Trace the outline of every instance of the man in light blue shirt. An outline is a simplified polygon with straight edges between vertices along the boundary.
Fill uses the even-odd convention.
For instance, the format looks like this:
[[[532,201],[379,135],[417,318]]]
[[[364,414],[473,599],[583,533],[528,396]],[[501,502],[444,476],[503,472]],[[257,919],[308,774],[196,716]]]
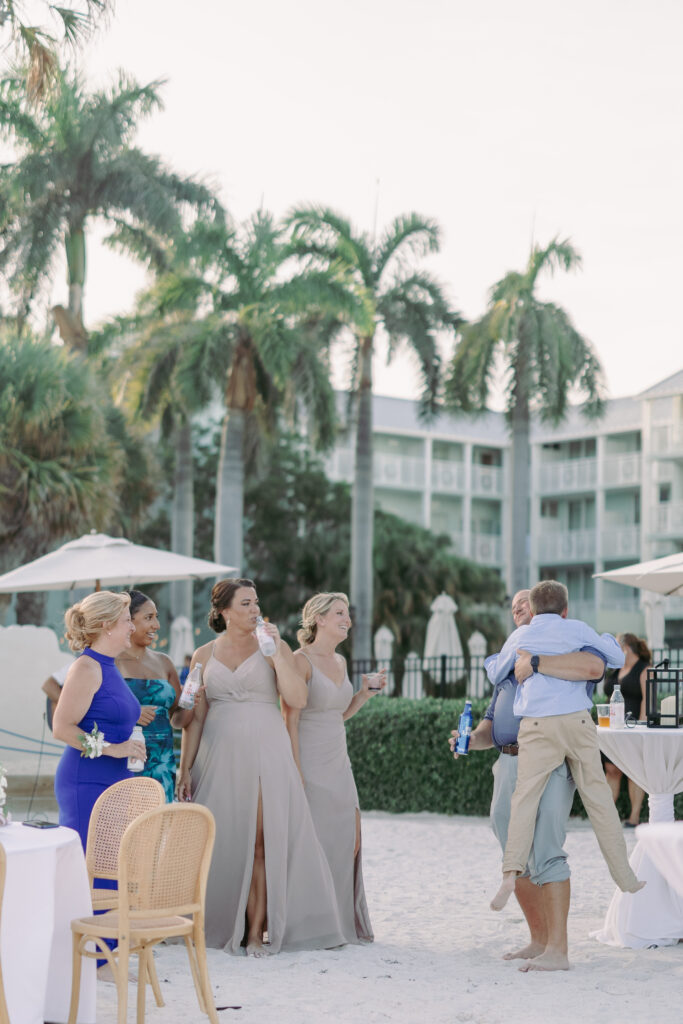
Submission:
[[[494,685],[509,674],[521,649],[531,654],[532,675],[519,686],[514,703],[514,713],[522,719],[519,731],[518,778],[511,805],[511,814],[503,866],[503,883],[491,904],[492,909],[501,910],[513,890],[517,875],[524,870],[531,847],[538,804],[550,773],[566,759],[613,878],[622,891],[634,892],[643,887],[630,867],[621,824],[602,767],[595,727],[588,710],[593,705],[585,683],[553,678],[538,672],[540,655],[563,654],[589,647],[604,657],[610,667],[621,667],[624,655],[616,640],[608,634],[601,636],[583,622],[567,619],[568,597],[566,587],[557,581],[545,580],[533,587],[530,594],[531,623],[514,631],[499,654],[486,660],[486,670]]]

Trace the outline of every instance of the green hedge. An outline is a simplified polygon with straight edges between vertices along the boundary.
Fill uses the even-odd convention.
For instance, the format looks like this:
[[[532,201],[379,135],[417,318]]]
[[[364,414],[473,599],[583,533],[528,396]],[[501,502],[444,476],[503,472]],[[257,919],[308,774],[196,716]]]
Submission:
[[[379,698],[371,701],[347,723],[347,743],[362,809],[407,812],[432,811],[442,813],[487,816],[489,812],[493,783],[491,768],[498,755],[494,749],[475,752],[454,762],[448,747],[449,732],[457,726],[465,700],[434,699]],[[629,803],[624,779],[617,807],[622,818],[628,817]],[[488,699],[473,701],[474,723],[478,723],[488,705]],[[683,793],[676,796],[674,805],[676,818],[683,818]],[[577,792],[571,814],[586,817],[585,812]],[[642,820],[647,820],[647,798],[644,803]]]

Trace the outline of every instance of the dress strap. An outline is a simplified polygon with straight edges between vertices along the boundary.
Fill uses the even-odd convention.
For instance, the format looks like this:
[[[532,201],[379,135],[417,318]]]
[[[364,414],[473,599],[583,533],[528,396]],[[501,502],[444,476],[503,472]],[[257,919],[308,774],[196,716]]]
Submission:
[[[297,653],[301,653],[305,657],[309,664],[311,668],[311,680],[312,678],[312,674],[315,669],[315,667],[308,654],[306,654],[302,647]],[[308,686],[310,679],[306,681]]]

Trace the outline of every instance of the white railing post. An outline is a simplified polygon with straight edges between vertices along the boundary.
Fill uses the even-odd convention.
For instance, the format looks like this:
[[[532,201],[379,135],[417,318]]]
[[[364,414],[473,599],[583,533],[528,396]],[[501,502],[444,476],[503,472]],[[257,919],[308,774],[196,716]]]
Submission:
[[[468,641],[468,646],[470,657],[470,671],[469,675],[468,696],[478,698],[484,696],[487,677],[484,668],[484,658],[486,651],[486,638],[479,632],[473,632]]]

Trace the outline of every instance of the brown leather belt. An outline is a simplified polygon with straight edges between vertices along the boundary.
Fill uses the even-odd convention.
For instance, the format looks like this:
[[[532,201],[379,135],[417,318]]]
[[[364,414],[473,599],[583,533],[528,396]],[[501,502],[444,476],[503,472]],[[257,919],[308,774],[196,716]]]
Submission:
[[[501,752],[513,756],[517,756],[519,748],[517,743],[503,745],[499,748]]]

